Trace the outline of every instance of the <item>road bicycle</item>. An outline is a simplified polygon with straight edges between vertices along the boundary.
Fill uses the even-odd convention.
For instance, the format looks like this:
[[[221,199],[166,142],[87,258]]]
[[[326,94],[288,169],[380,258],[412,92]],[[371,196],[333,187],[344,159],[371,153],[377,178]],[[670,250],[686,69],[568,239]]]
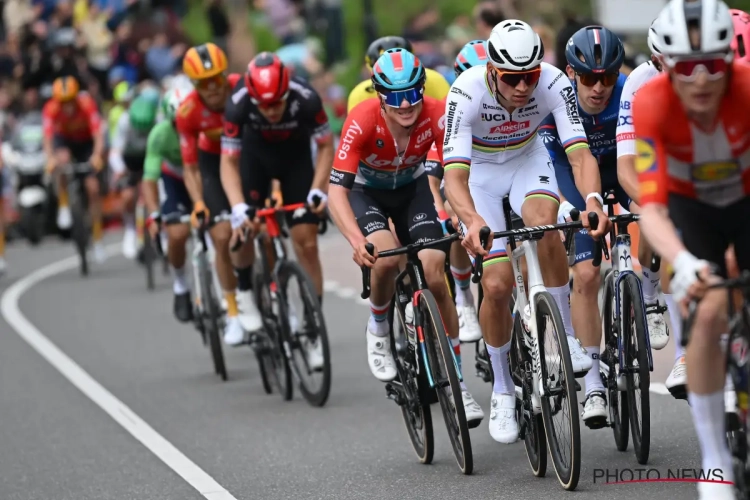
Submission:
[[[212,356],[215,372],[224,381],[228,379],[221,343],[221,336],[224,326],[224,312],[221,306],[220,297],[220,288],[214,270],[214,251],[212,246],[208,244],[206,235],[210,227],[218,223],[230,220],[231,215],[223,213],[212,217],[206,225],[205,214],[201,213],[198,216],[199,228],[192,227],[192,254],[194,311],[193,316],[196,328],[201,334],[204,344],[208,344]],[[159,217],[155,222],[166,225],[191,223],[191,216],[187,214],[176,213]]]
[[[726,358],[727,372],[731,378],[736,396],[737,406],[736,415],[729,413],[726,428],[726,436],[733,461],[734,483],[736,498],[744,500],[750,500],[750,467],[748,467],[748,451],[747,428],[749,407],[748,402],[750,391],[750,271],[745,270],[736,278],[724,280],[718,283],[708,285],[708,289],[726,289],[728,297],[729,332],[726,350]],[[699,301],[690,301],[688,316],[683,325],[682,347],[687,347],[689,342]],[[736,311],[732,293],[735,289],[742,292],[742,303],[740,308]]]
[[[90,244],[91,234],[91,222],[89,212],[89,202],[83,179],[94,170],[89,162],[76,162],[68,164],[61,169],[61,175],[65,176],[67,180],[68,199],[72,217],[71,235],[80,259],[80,271],[82,276],[88,276],[89,270],[87,253]]]
[[[650,450],[650,372],[654,371],[641,282],[633,268],[630,236],[628,232],[628,225],[639,220],[639,215],[630,213],[615,216],[614,207],[618,202],[609,193],[605,193],[605,203],[612,226],[610,231],[611,259],[612,266],[605,275],[602,314],[604,345],[600,359],[600,374],[607,393],[609,412],[609,422],[605,419],[588,423],[590,428],[596,429],[608,426],[612,428],[617,449],[621,451],[627,451],[629,426],[637,461],[641,464],[647,464]],[[602,254],[608,259],[607,242],[602,239],[595,246],[593,264],[596,268],[601,265]]]
[[[144,225],[147,218],[145,205],[138,203],[136,207],[136,225],[142,233],[142,245],[141,249],[142,255],[142,261],[146,275],[146,286],[149,291],[155,290],[155,266],[161,262],[162,272],[164,276],[169,276],[169,265],[166,253],[161,250],[162,244],[161,234],[152,242],[151,234]]]
[[[401,331],[407,337],[398,343],[393,328],[389,329],[391,350],[398,375],[397,379],[386,384],[386,395],[401,407],[402,415],[413,447],[421,463],[431,463],[434,452],[434,442],[430,404],[439,402],[456,460],[462,473],[469,475],[473,472],[473,456],[460,383],[463,379],[449,336],[445,329],[436,300],[427,287],[423,269],[417,253],[422,250],[449,244],[459,238],[457,233],[428,242],[413,243],[399,248],[379,252],[378,257],[407,255],[406,268],[395,278],[395,289],[390,316],[391,322],[397,314]],[[362,267],[363,288],[362,299],[368,299],[370,294],[370,268]],[[410,302],[413,307],[413,323],[406,324],[405,309]],[[375,247],[368,243],[366,249],[372,256]]]
[[[258,361],[264,390],[269,394],[275,389],[287,401],[293,398],[292,375],[298,383],[300,391],[311,406],[322,407],[329,397],[331,382],[331,363],[329,341],[322,309],[313,283],[306,271],[296,262],[289,260],[283,239],[285,232],[282,228],[277,215],[287,212],[305,212],[308,208],[305,202],[283,206],[249,210],[248,215],[251,221],[256,217],[265,223],[266,231],[258,234],[254,240],[256,260],[253,269],[253,288],[256,302],[262,318],[264,329],[251,335],[250,343]],[[307,350],[318,342],[323,355],[323,367],[311,367],[308,361]],[[294,294],[301,298],[303,318],[301,322],[297,320],[294,303],[289,300]],[[325,232],[326,219],[322,219],[320,231]],[[239,249],[240,243],[234,247]]]
[[[581,220],[561,224],[527,227],[492,233],[494,238],[507,238],[511,249],[510,259],[514,274],[517,292],[513,308],[513,344],[509,354],[511,371],[516,387],[516,411],[520,437],[524,440],[530,465],[535,476],[542,477],[546,474],[546,447],[550,453],[559,483],[567,490],[574,490],[579,482],[581,457],[580,432],[577,397],[578,384],[575,379],[564,326],[557,304],[544,286],[537,251],[537,242],[549,231],[569,231],[584,228]],[[473,282],[479,282],[483,274],[483,257],[476,256]],[[491,229],[484,226],[480,231],[480,243],[486,249]],[[528,294],[521,267],[521,259],[525,256],[528,277]],[[568,416],[568,422],[557,426],[552,420],[561,413]],[[589,220],[593,227],[598,222],[596,213],[589,213]],[[506,220],[511,220],[508,204],[504,203]],[[569,435],[562,434],[567,428]]]

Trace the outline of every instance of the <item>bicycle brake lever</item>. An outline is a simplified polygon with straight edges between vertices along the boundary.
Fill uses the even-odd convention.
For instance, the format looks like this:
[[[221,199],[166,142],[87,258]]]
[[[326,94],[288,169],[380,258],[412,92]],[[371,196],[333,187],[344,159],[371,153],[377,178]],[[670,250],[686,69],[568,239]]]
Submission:
[[[366,266],[362,266],[362,279],[363,287],[361,295],[361,299],[368,299],[370,295],[371,291],[371,272],[370,268]],[[367,243],[365,247],[367,251],[370,255],[374,255],[374,245],[371,243]]]
[[[472,282],[477,283],[481,281],[483,274],[483,263],[484,257],[478,254],[475,258]],[[490,233],[490,227],[485,226],[480,229],[479,234],[480,244],[485,250],[488,243]]]

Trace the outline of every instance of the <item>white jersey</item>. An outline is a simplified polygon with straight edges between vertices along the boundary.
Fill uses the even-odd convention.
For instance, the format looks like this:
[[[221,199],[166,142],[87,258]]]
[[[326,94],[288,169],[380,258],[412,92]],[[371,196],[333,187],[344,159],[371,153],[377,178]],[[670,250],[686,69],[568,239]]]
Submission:
[[[650,60],[634,69],[628,77],[624,85],[621,96],[618,125],[616,130],[617,150],[617,158],[629,155],[635,155],[635,138],[632,114],[632,104],[637,91],[647,82],[660,73]]]
[[[579,113],[576,95],[569,79],[556,67],[542,62],[541,77],[526,106],[509,113],[499,104],[489,90],[486,78],[486,65],[475,66],[465,71],[455,80],[446,99],[445,136],[443,146],[444,168],[469,168],[472,162],[501,164],[527,154],[529,150],[545,146],[537,139],[537,131],[542,121],[552,112],[565,152],[587,146],[587,139]]]

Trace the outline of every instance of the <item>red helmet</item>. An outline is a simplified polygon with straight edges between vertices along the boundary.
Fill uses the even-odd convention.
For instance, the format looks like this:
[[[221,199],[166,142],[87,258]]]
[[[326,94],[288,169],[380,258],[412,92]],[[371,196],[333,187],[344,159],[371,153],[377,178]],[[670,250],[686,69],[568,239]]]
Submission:
[[[750,14],[737,9],[729,9],[731,14],[734,27],[734,37],[730,46],[735,52],[735,59],[750,62]]]
[[[279,101],[285,97],[289,90],[290,72],[277,55],[269,52],[263,52],[254,57],[249,64],[245,76],[245,84],[249,95],[255,104],[267,104]]]

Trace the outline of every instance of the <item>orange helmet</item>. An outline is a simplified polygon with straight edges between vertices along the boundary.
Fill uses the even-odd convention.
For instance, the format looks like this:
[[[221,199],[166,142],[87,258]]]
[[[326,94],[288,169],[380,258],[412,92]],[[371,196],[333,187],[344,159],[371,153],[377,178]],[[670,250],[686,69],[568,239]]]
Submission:
[[[75,78],[71,76],[63,76],[54,80],[52,87],[52,97],[55,101],[62,102],[70,101],[76,98],[79,92],[80,88],[79,84]]]
[[[213,77],[223,73],[227,70],[228,64],[226,55],[223,50],[213,43],[206,43],[189,49],[185,55],[183,61],[183,71],[191,80],[201,80]]]

